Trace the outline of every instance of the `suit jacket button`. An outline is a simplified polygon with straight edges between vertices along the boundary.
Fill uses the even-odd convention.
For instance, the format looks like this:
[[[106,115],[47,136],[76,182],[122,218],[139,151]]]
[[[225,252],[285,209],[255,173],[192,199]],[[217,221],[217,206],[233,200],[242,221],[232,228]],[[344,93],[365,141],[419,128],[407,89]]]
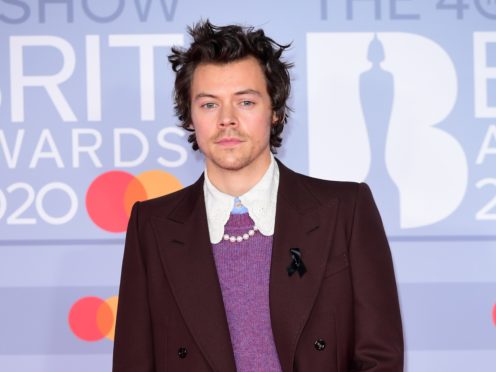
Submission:
[[[184,347],[180,347],[178,350],[178,357],[182,359],[183,359],[187,356],[188,352],[186,348]]]
[[[325,340],[321,339],[317,339],[314,343],[314,347],[317,351],[321,351],[325,349],[326,345],[326,344]]]

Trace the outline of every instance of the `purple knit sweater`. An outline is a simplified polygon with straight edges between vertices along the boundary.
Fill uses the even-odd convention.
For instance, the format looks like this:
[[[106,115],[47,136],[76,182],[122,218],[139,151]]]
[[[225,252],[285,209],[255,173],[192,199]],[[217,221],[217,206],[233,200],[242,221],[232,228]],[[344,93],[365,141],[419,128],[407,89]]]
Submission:
[[[256,234],[245,241],[232,243],[228,241],[221,240],[221,242],[213,245],[213,252],[222,293],[234,354],[236,365],[238,372],[280,372],[281,368],[274,341],[271,325],[269,305],[269,279],[272,245],[272,236],[265,236],[256,231]],[[252,228],[254,224],[248,213],[231,215],[225,227],[225,233],[232,235],[242,235]]]

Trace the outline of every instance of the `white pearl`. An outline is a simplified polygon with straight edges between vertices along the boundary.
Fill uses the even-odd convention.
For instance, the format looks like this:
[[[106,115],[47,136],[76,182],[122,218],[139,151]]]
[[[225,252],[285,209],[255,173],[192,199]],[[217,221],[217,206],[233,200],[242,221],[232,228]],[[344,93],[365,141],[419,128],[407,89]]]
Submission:
[[[242,242],[243,240],[247,240],[251,237],[255,235],[255,234],[258,229],[255,225],[254,227],[247,232],[242,235],[238,236],[232,236],[228,234],[224,234],[223,237],[224,240],[232,242]]]

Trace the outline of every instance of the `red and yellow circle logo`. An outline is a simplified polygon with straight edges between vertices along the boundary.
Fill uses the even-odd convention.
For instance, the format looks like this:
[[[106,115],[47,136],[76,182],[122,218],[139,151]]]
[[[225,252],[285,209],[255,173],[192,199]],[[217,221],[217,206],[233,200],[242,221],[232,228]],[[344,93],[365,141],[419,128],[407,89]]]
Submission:
[[[132,207],[135,202],[149,199],[167,194],[178,190],[183,187],[179,180],[171,174],[161,170],[152,170],[146,171],[136,176],[123,171],[110,171],[102,174],[95,179],[88,188],[86,196],[86,206],[89,216],[95,224],[104,230],[111,232],[125,232]]]
[[[85,341],[94,342],[106,338],[113,341],[115,332],[115,321],[117,309],[118,296],[110,297],[104,300],[99,297],[83,297],[73,304],[70,310],[68,318],[69,325],[73,333],[79,338]]]

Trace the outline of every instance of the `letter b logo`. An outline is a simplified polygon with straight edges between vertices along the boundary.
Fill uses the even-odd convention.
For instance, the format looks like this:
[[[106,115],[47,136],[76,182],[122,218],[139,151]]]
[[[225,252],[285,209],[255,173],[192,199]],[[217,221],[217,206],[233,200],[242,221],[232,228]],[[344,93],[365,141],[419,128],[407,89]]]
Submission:
[[[460,143],[445,130],[435,127],[446,119],[455,104],[457,93],[457,76],[452,60],[438,44],[422,36],[408,33],[363,33],[308,33],[307,39],[309,154],[309,173],[320,178],[371,182],[375,196],[380,193],[383,184],[374,185],[374,179],[380,175],[382,180],[388,179],[396,192],[396,198],[390,195],[377,203],[383,207],[399,209],[399,220],[401,228],[410,228],[428,225],[446,218],[460,205],[467,187],[468,169],[466,157]]]

